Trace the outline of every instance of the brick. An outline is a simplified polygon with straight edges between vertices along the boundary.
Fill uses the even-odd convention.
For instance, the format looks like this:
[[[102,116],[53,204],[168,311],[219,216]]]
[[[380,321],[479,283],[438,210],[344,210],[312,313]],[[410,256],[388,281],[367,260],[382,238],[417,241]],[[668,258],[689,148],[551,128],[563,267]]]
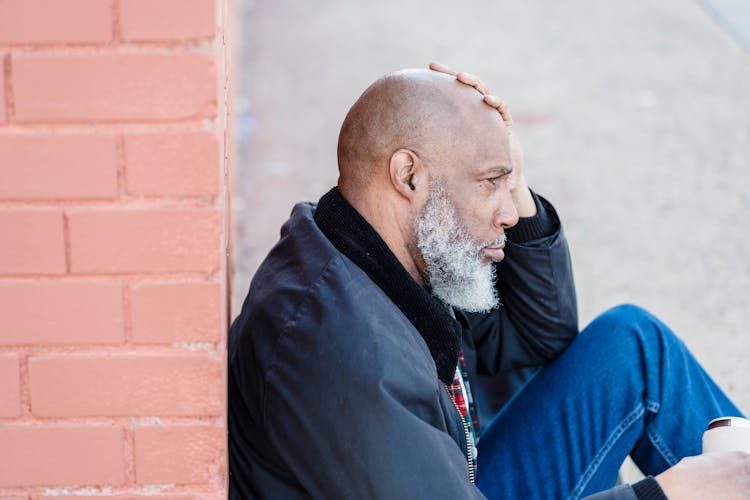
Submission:
[[[84,273],[110,272],[114,273],[145,272],[211,271],[219,266],[220,213],[212,209],[168,210],[112,210],[100,211],[84,210],[68,214],[71,243],[71,263],[73,272]]]
[[[0,500],[29,500],[29,497],[27,496],[0,496]]]
[[[219,283],[197,282],[199,283],[167,283],[141,284],[133,287],[131,293],[132,329],[134,341],[140,343],[207,342],[219,341],[221,325],[221,313],[224,306],[222,299],[223,290]]]
[[[127,192],[134,195],[217,195],[220,172],[216,137],[209,133],[175,133],[171,134],[154,134],[125,137],[126,175]]]
[[[21,415],[20,396],[20,376],[19,357],[15,354],[0,355],[0,417],[15,417]]]
[[[197,118],[214,116],[216,108],[216,91],[215,72],[211,55],[198,53],[166,54],[63,55],[35,54],[13,55],[12,60],[12,77],[14,93],[15,122],[29,122],[155,120],[169,120]]]
[[[192,39],[213,37],[215,30],[215,11],[214,0],[121,0],[121,15],[122,37],[126,40],[151,40]]]
[[[0,199],[42,199],[111,198],[117,195],[117,170],[115,141],[113,136],[59,135],[42,134],[28,135],[7,135],[0,135]]]
[[[43,280],[34,282],[18,281],[0,281],[0,345],[27,344],[32,345],[79,344],[112,344],[124,342],[122,287],[119,283],[101,282],[66,282]]]
[[[225,431],[220,427],[186,425],[163,427],[159,426],[138,428],[135,433],[135,454],[136,482],[141,484],[154,483],[173,483],[177,484],[194,483],[204,483],[208,481],[210,465],[219,462],[223,453],[223,444],[226,439]]]
[[[0,486],[40,486],[102,484],[115,485],[121,484],[125,481],[124,434],[122,427],[90,424],[85,426],[68,426],[62,425],[11,427],[0,427]]]
[[[72,42],[95,43],[106,42],[111,39],[111,2],[99,0],[3,0],[0,4],[0,43],[63,43]]]
[[[221,364],[217,358],[206,355],[192,354],[159,355],[150,353],[106,355],[80,354],[41,355],[29,357],[30,387],[32,413],[36,416],[48,417],[97,416],[178,416],[217,415],[223,412],[224,387]]]
[[[0,232],[3,236],[3,243],[0,247],[0,274],[60,274],[66,271],[62,212],[58,210],[36,209],[6,209],[0,211]]]

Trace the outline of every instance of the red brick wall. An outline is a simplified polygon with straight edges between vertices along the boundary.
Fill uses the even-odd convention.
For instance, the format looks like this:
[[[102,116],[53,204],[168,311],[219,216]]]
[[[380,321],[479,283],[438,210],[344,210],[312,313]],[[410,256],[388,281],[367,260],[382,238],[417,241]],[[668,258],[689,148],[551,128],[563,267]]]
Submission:
[[[226,32],[228,0],[0,0],[0,301],[0,499],[33,499],[74,495],[85,498],[217,499],[226,497],[225,350],[227,315],[227,146],[228,52]]]

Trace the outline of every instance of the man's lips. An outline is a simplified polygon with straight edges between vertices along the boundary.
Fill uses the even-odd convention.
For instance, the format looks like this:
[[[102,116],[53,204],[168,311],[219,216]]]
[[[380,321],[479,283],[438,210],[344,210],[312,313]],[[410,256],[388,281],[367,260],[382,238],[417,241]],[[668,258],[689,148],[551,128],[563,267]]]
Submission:
[[[496,262],[501,262],[504,258],[504,252],[505,244],[503,243],[499,245],[489,246],[483,248],[483,252],[485,256],[492,260]]]

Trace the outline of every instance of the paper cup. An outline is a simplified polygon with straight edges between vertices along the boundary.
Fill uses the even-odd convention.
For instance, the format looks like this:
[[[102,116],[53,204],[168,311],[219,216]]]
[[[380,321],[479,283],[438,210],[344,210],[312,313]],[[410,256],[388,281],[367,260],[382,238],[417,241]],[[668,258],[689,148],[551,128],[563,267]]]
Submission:
[[[702,441],[703,453],[707,453],[725,451],[742,451],[750,453],[750,420],[738,417],[721,417],[711,421],[708,426],[708,430],[704,432]]]

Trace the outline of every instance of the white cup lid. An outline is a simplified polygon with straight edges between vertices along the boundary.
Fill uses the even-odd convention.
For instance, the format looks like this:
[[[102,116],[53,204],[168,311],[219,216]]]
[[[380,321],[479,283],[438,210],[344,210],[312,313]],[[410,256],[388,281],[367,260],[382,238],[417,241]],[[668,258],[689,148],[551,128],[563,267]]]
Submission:
[[[714,428],[723,427],[745,427],[750,428],[750,420],[744,418],[738,417],[720,417],[710,421],[708,425],[709,430]]]

